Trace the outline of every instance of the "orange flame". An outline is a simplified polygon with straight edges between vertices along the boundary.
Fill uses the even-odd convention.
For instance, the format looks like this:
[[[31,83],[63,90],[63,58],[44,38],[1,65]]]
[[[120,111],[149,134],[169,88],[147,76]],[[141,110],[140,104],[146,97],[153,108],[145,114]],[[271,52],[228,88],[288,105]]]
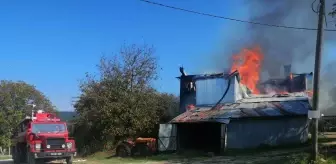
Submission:
[[[243,49],[239,54],[233,55],[233,64],[231,68],[231,72],[238,71],[240,75],[241,79],[241,83],[245,85],[246,87],[250,89],[253,94],[259,94],[260,92],[257,87],[258,81],[259,83],[260,77],[261,63],[263,59],[263,55],[260,48],[259,47],[255,47],[251,49]]]

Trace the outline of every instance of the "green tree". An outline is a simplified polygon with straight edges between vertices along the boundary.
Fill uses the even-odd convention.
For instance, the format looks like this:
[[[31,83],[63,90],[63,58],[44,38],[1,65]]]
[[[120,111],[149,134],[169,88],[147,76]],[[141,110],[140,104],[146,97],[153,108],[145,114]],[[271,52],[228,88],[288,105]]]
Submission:
[[[17,125],[27,114],[31,114],[32,108],[32,103],[36,105],[34,109],[42,109],[46,111],[55,111],[55,109],[52,105],[50,101],[39,91],[33,86],[21,81],[17,82],[9,81],[0,81],[0,146],[8,146],[11,134],[12,134],[13,130]]]
[[[98,77],[88,75],[84,82],[80,86],[82,93],[78,101],[75,105],[75,109],[79,116],[77,120],[77,130],[82,129],[91,134],[84,139],[88,142],[101,141],[111,137],[117,140],[138,135],[144,132],[150,132],[155,125],[159,122],[158,99],[160,94],[156,90],[152,88],[152,82],[157,79],[157,59],[154,55],[154,48],[146,45],[139,46],[134,44],[132,45],[126,45],[121,48],[120,52],[111,59],[103,57],[98,65],[99,69],[99,73]],[[81,134],[81,132],[74,132],[77,134]]]
[[[99,151],[105,148],[111,148],[116,143],[121,140],[129,137],[133,138],[141,136],[143,137],[157,135],[158,125],[159,122],[166,122],[175,117],[178,110],[178,98],[172,94],[160,93],[153,88],[152,82],[156,80],[158,76],[157,71],[158,66],[157,59],[154,54],[154,48],[146,45],[124,45],[116,55],[111,58],[102,57],[98,66],[99,72],[97,76],[87,74],[85,80],[80,84],[81,94],[74,106],[78,116],[75,122],[75,131],[76,143],[81,153],[87,154]]]
[[[158,109],[160,113],[160,121],[161,123],[165,123],[169,121],[175,117],[179,114],[179,97],[176,96],[172,94],[165,93],[161,93],[159,97],[159,105]]]

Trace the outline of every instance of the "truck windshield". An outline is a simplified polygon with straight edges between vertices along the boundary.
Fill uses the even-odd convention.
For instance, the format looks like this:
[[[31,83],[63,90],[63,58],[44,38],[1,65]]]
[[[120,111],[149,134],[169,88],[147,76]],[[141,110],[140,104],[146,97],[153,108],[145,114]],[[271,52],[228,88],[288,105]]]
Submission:
[[[52,124],[33,124],[32,127],[32,132],[35,133],[53,133],[66,132],[66,128],[64,124],[59,123],[56,123]]]

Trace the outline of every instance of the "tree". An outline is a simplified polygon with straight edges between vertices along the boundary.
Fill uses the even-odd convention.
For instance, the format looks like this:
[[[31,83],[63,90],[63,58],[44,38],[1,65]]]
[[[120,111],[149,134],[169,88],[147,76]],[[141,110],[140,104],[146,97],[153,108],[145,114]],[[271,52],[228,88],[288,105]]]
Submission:
[[[159,105],[158,109],[160,113],[160,122],[165,123],[169,121],[175,117],[179,114],[179,98],[176,96],[172,94],[165,93],[161,93],[159,97]]]
[[[31,103],[34,103],[36,105],[35,109],[43,109],[46,111],[55,111],[55,109],[52,105],[50,101],[39,91],[33,86],[21,81],[17,82],[9,81],[0,81],[0,146],[8,146],[11,134],[12,134],[13,130],[26,114],[30,114],[32,109]]]
[[[77,103],[75,105],[75,109],[79,116],[77,120],[77,130],[82,129],[91,134],[84,139],[88,142],[99,141],[106,140],[109,136],[117,140],[137,136],[141,133],[146,132],[150,132],[155,125],[159,120],[159,110],[158,110],[160,94],[152,86],[152,82],[157,79],[157,59],[154,55],[154,48],[146,45],[139,46],[134,44],[132,45],[125,45],[121,48],[120,52],[111,59],[104,57],[103,56],[98,66],[99,70],[98,78],[89,74],[80,87],[82,92]],[[81,132],[75,132],[77,135]],[[90,143],[83,143],[84,145]]]

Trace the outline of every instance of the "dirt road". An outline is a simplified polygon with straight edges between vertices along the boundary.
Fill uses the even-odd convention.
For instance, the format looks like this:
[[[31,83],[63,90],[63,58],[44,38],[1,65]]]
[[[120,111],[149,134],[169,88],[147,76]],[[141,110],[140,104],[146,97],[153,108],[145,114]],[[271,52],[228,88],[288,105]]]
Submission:
[[[12,160],[0,160],[0,164],[12,164]]]

